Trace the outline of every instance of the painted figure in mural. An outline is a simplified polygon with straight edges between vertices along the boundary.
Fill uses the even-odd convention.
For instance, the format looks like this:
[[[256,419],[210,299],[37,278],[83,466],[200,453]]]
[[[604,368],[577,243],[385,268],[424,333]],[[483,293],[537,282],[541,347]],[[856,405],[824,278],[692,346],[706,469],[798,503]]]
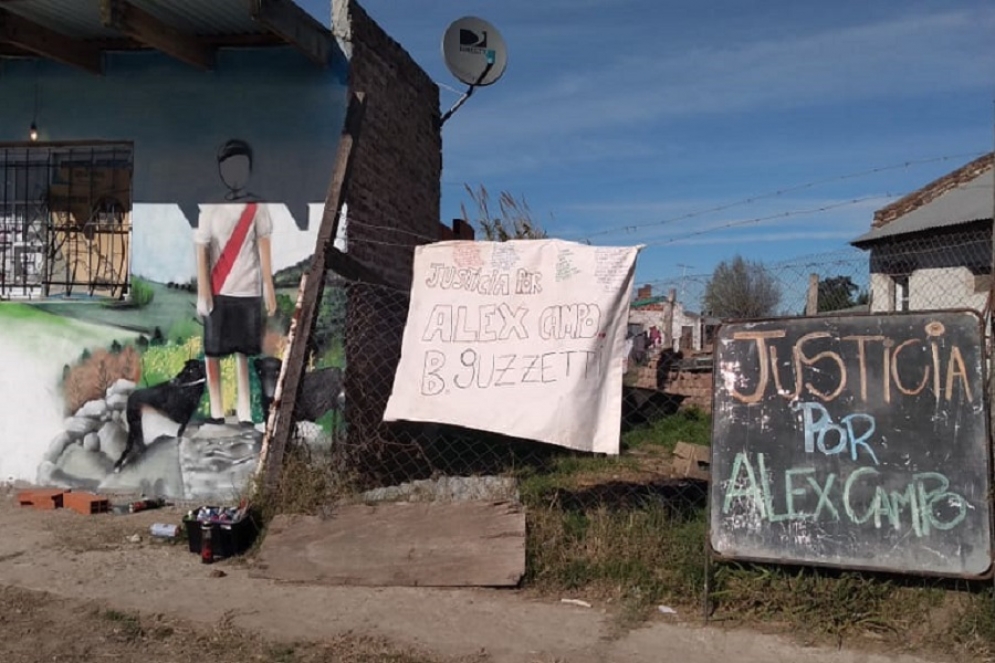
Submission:
[[[237,399],[236,412],[240,423],[252,425],[249,368],[248,356],[260,354],[264,330],[262,303],[270,317],[277,311],[272,269],[271,248],[272,220],[265,204],[261,204],[246,190],[252,170],[252,149],[244,140],[229,140],[219,150],[217,157],[219,174],[228,191],[225,197],[226,203],[202,208],[194,238],[196,244],[198,293],[197,310],[204,321],[204,352],[211,413],[209,423],[223,423],[225,415],[222,400],[220,358],[234,354],[236,358]]]

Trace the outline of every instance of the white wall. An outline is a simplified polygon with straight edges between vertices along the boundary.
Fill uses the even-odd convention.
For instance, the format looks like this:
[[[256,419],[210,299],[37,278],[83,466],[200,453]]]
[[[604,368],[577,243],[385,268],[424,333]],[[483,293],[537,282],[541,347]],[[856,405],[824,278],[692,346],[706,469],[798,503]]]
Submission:
[[[914,310],[962,308],[970,308],[980,311],[984,308],[987,298],[988,292],[975,293],[974,276],[968,268],[959,267],[957,268],[929,269],[917,270],[910,277],[910,307]]]
[[[920,310],[966,308],[982,311],[986,304],[988,294],[986,290],[982,292],[975,292],[975,275],[965,267],[922,269],[914,271],[909,277],[909,310]],[[871,298],[871,313],[897,311],[896,303],[890,300],[895,297],[895,289],[890,286],[892,278],[885,274],[871,274],[870,284]]]
[[[872,273],[870,280],[870,312],[875,313],[882,313],[894,310],[894,302],[890,301],[892,296],[891,277],[885,274]]]

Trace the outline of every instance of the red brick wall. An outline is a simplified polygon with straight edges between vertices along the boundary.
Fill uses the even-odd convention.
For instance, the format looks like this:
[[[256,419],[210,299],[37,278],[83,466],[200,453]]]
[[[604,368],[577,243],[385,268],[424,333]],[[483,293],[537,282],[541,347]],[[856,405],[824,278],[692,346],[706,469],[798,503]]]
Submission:
[[[351,50],[350,67],[350,89],[366,93],[367,104],[348,194],[349,214],[349,252],[362,263],[373,268],[392,284],[406,289],[410,283],[414,245],[436,240],[439,236],[442,154],[438,87],[401,46],[394,41],[356,2],[338,2],[348,11],[347,50]],[[336,19],[342,21],[341,8],[336,7]],[[343,25],[335,33],[341,34]]]
[[[682,409],[694,406],[706,412],[711,412],[712,400],[713,376],[711,372],[674,372],[665,389],[666,393],[685,397],[680,404]]]
[[[995,153],[991,153],[981,157],[950,173],[941,177],[922,188],[875,212],[871,228],[877,228],[887,224],[934,200],[946,192],[974,179],[992,167],[995,162]]]
[[[442,152],[438,87],[402,48],[353,0],[334,0],[332,28],[350,59],[350,90],[366,94],[366,107],[347,194],[349,254],[380,276],[387,285],[347,282],[345,343],[346,365],[346,394],[345,417],[349,427],[343,461],[369,483],[383,476],[397,454],[398,436],[381,421],[393,384],[407,312],[414,246],[440,240],[446,229],[440,222]]]

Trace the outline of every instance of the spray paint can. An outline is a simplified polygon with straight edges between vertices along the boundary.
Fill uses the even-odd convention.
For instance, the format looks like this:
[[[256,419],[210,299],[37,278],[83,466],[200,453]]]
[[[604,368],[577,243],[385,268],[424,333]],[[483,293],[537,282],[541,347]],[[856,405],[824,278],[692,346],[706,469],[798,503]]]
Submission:
[[[163,523],[154,523],[150,528],[151,535],[154,537],[165,538],[176,538],[179,534],[179,526]]]
[[[213,542],[212,538],[213,528],[210,523],[203,523],[201,526],[201,545],[200,550],[202,563],[206,564],[210,564],[214,562]]]
[[[144,499],[129,505],[129,510],[131,513],[135,513],[149,509],[155,509],[165,506],[165,500],[159,498],[155,499]]]

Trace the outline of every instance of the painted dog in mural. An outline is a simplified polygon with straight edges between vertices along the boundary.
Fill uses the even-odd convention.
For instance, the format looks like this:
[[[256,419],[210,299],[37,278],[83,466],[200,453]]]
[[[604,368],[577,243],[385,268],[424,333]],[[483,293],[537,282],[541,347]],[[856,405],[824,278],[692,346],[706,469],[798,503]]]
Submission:
[[[309,371],[303,375],[299,396],[294,406],[294,420],[315,421],[328,411],[341,409],[344,398],[343,387],[343,375],[340,367],[328,367]],[[268,418],[271,405],[274,397],[282,362],[276,357],[260,357],[255,360],[255,369],[260,381],[263,415]]]
[[[138,389],[131,393],[127,400],[126,417],[128,428],[127,442],[124,450],[114,467],[115,473],[121,469],[136,445],[143,448],[145,443],[142,425],[143,410],[147,408],[154,410],[181,425],[175,437],[180,438],[197,409],[201,401],[205,387],[206,375],[203,362],[198,360],[188,360],[180,372],[172,380],[144,388]]]

